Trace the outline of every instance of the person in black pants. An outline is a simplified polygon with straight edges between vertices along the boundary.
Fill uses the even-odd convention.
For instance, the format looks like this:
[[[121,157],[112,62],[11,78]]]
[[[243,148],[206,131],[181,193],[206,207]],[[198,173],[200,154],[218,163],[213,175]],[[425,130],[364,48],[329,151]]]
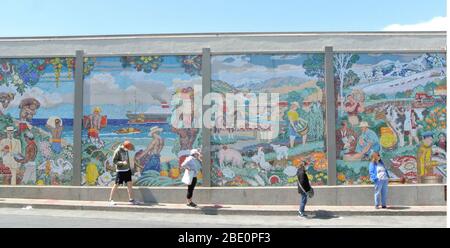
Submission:
[[[197,175],[199,171],[200,171],[202,167],[201,154],[197,149],[192,149],[189,157],[185,159],[181,166],[190,172],[192,177],[193,177],[190,185],[188,185],[187,196],[187,206],[192,207],[196,207],[197,205],[192,201],[193,193],[195,187],[197,182]]]
[[[308,192],[312,189],[310,184],[309,181],[308,176],[306,172],[306,166],[304,161],[302,161],[297,171],[297,176],[298,182],[297,184],[298,188],[298,192],[301,196],[300,201],[300,205],[298,215],[300,217],[308,217],[305,213],[305,208],[307,201],[308,196]]]

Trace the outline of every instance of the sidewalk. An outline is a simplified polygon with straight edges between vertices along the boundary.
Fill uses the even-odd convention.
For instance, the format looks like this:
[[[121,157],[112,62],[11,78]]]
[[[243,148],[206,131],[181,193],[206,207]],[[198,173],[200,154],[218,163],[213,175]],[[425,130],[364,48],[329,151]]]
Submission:
[[[0,207],[5,208],[25,208],[30,205],[32,208],[47,209],[84,210],[111,211],[145,212],[160,213],[182,213],[216,215],[279,215],[288,216],[297,214],[298,206],[294,205],[227,205],[201,204],[196,208],[191,208],[183,204],[149,203],[145,203],[141,205],[132,205],[127,202],[116,202],[116,206],[109,206],[108,202],[104,201],[80,201],[68,200],[34,199],[0,198]],[[448,213],[446,206],[391,206],[386,209],[376,209],[371,206],[307,206],[307,212],[319,215],[337,215],[341,216],[358,215],[363,216],[386,215],[421,216],[444,216]]]

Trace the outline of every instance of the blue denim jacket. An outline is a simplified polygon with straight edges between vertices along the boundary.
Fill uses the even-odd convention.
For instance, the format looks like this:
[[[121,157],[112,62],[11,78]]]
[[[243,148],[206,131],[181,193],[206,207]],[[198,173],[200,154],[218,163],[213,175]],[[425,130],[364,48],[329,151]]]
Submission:
[[[378,164],[378,163],[374,162],[370,162],[369,167],[370,180],[375,183],[378,181],[377,173],[377,169],[376,168]],[[386,172],[388,178],[390,178],[390,176],[387,169],[384,164],[382,160],[380,160],[379,163],[385,168]]]

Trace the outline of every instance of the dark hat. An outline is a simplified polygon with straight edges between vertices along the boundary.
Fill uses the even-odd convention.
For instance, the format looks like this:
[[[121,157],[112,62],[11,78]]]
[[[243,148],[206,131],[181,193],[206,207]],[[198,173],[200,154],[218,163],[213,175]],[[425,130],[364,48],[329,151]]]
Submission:
[[[423,138],[432,137],[433,137],[433,132],[429,131],[427,131],[423,133],[422,136]]]
[[[19,106],[20,110],[21,109],[25,106],[36,105],[36,108],[39,108],[40,107],[40,103],[37,99],[33,98],[26,98],[22,99],[22,100]]]

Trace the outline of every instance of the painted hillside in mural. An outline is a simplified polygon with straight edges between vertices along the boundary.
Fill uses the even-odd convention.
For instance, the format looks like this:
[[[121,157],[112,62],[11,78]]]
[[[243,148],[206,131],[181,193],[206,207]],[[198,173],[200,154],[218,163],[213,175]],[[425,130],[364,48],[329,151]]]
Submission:
[[[74,86],[73,71],[75,62],[73,58],[48,58],[42,59],[37,58],[33,59],[0,59],[0,183],[10,185],[71,185],[73,171],[72,167],[73,159],[72,146],[73,140]]]
[[[130,152],[133,184],[141,186],[171,186],[182,185],[181,179],[182,173],[180,166],[192,148],[201,148],[201,133],[199,128],[183,128],[171,125],[175,110],[181,103],[173,96],[179,92],[183,97],[193,98],[194,85],[201,85],[201,56],[132,56],[130,57],[112,57],[92,58],[90,63],[85,63],[85,68],[92,68],[90,75],[85,77],[83,130],[82,135],[82,184],[92,186],[98,185],[109,186],[114,183],[115,173],[115,168],[112,163],[112,155],[114,151],[123,141],[128,140],[134,144],[136,151]],[[201,172],[198,177],[200,183],[202,178]]]
[[[297,180],[296,175],[297,169],[301,161],[306,162],[312,183],[318,185],[327,184],[327,163],[324,144],[324,108],[325,104],[324,87],[324,58],[322,54],[301,54],[267,55],[250,54],[242,55],[212,56],[212,91],[223,95],[227,93],[243,94],[244,98],[252,93],[279,93],[278,112],[268,110],[257,114],[271,116],[278,115],[280,131],[273,137],[264,137],[261,127],[253,128],[215,128],[212,132],[211,138],[212,152],[212,185],[217,186],[277,186],[296,185]],[[245,116],[249,112],[240,112],[236,110],[235,115]],[[216,118],[215,122],[221,122],[220,118]],[[225,109],[225,113],[234,110]]]
[[[336,142],[337,140],[338,178],[338,184],[361,184],[370,183],[368,175],[369,156],[373,151],[380,151],[383,161],[388,165],[390,174],[393,179],[403,183],[415,183],[428,181],[437,182],[446,182],[446,96],[447,92],[446,83],[446,63],[445,54],[426,54],[335,54],[334,58],[335,76],[335,83],[338,101]]]

